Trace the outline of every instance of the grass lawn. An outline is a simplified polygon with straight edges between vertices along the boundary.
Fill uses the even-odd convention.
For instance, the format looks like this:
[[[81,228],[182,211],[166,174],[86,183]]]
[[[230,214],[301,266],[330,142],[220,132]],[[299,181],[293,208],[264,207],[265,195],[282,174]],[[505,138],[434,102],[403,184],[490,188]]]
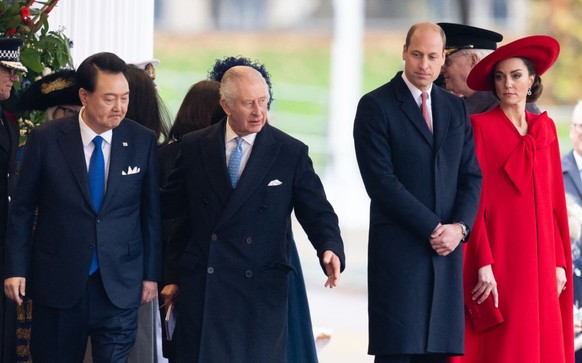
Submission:
[[[274,93],[274,100],[271,111],[271,119],[276,126],[308,144],[316,169],[323,168],[326,160],[326,135],[328,130],[331,36],[327,34],[304,32],[306,33],[280,33],[250,34],[213,33],[188,36],[157,33],[155,39],[155,55],[160,61],[157,71],[157,82],[162,97],[173,117],[177,111],[181,102],[189,87],[198,81],[206,78],[208,71],[218,58],[241,55],[264,63],[271,76]],[[363,79],[361,94],[373,89],[388,81],[402,66],[401,54],[405,33],[367,33],[364,44]],[[568,136],[569,120],[567,113],[558,115],[550,114],[556,121],[563,153],[571,148]]]

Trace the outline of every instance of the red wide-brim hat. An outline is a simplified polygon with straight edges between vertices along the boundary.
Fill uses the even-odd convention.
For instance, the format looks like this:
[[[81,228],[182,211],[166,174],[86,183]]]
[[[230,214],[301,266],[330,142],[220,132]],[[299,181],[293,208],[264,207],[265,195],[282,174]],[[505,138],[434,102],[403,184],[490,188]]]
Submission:
[[[497,63],[506,59],[516,57],[528,58],[533,64],[537,74],[541,76],[544,73],[554,64],[558,57],[560,50],[560,46],[557,40],[549,36],[543,35],[535,35],[519,39],[500,47],[496,50],[488,55],[475,65],[469,74],[467,79],[467,83],[470,88],[477,91],[491,91],[490,76]]]

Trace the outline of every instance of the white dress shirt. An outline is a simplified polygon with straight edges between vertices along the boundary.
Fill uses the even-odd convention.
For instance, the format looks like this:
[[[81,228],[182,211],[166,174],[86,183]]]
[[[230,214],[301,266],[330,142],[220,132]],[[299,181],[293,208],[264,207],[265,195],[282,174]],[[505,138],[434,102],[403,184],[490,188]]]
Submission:
[[[420,110],[421,108],[422,99],[421,97],[422,91],[412,84],[406,77],[405,73],[403,71],[402,77],[409,89]],[[427,105],[430,122],[430,130],[434,130],[433,124],[432,107],[432,97],[431,99],[432,82],[430,86],[426,92],[428,93],[427,101]]]
[[[253,133],[242,137],[243,141],[241,145],[243,153],[239,170],[239,179],[247,163],[250,156],[255,139],[257,134]],[[237,144],[236,139],[237,135],[232,129],[229,124],[227,119],[226,125],[225,140],[225,148],[227,168],[229,162],[230,156]]]
[[[93,131],[85,122],[82,117],[84,112],[84,106],[79,113],[79,122],[81,135],[85,158],[87,170],[89,169],[90,159],[93,152],[94,148],[93,140],[98,134]],[[108,174],[110,162],[111,145],[112,137],[112,130],[110,130],[98,135],[103,138],[104,142],[102,142],[102,150],[104,158],[105,168],[105,191],[107,187]]]

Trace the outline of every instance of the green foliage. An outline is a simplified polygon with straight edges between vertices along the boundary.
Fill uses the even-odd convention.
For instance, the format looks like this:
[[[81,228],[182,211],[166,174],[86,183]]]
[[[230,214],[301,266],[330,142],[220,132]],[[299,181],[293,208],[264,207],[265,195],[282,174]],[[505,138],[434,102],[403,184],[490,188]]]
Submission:
[[[59,0],[36,1],[32,0],[0,0],[0,37],[15,37],[23,39],[20,55],[20,62],[29,70],[20,77],[20,81],[14,84],[16,95],[10,99],[11,104],[16,102],[19,95],[36,80],[59,69],[72,67],[72,61],[69,49],[71,45],[70,41],[64,34],[62,30],[54,31],[49,31],[48,17],[50,12],[57,4]],[[32,127],[44,121],[44,112],[35,111],[23,114],[19,123],[21,127],[21,138],[24,139]]]

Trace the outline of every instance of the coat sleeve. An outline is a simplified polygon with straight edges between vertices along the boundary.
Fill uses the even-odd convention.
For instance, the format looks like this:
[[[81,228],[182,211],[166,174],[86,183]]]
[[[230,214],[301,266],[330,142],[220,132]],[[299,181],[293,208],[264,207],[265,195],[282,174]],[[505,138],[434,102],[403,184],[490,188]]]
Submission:
[[[475,270],[470,272],[475,273],[481,267],[494,263],[493,257],[485,221],[486,209],[488,194],[490,186],[489,186],[487,174],[486,145],[478,123],[473,120],[473,129],[475,142],[476,154],[480,165],[483,178],[479,205],[477,213],[466,249],[466,264]]]
[[[563,325],[562,325],[564,337],[565,351],[570,352],[574,351],[573,344],[574,344],[573,311],[572,307],[574,290],[573,283],[573,266],[568,221],[562,172],[558,139],[556,135],[556,140],[552,146],[553,159],[552,162],[552,173],[555,223],[556,239],[556,266],[561,266],[565,268],[567,280],[565,289],[560,295],[559,299],[561,310]],[[566,363],[574,363],[574,358],[571,354],[566,357]],[[552,131],[556,134],[555,125]]]
[[[6,242],[5,277],[28,277],[31,259],[33,226],[41,185],[41,175],[42,157],[45,153],[42,152],[42,137],[39,137],[37,130],[33,129],[28,137],[23,158],[21,165],[21,174],[14,195],[9,217]]]
[[[141,201],[141,209],[140,213],[141,217],[142,235],[144,247],[144,280],[151,281],[161,281],[161,258],[162,254],[161,237],[161,219],[160,204],[158,164],[157,147],[155,138],[151,136],[148,157],[148,165],[147,172],[142,186]]]
[[[371,200],[377,205],[382,207],[384,212],[399,223],[406,226],[412,231],[427,239],[441,221],[439,217],[412,194],[400,181],[394,172],[387,119],[391,115],[387,115],[388,111],[381,106],[376,99],[369,95],[364,95],[358,105],[355,118],[353,135],[357,160],[366,190]]]
[[[294,181],[293,196],[293,204],[296,216],[306,233],[309,239],[317,251],[318,256],[321,262],[324,252],[330,250],[336,254],[339,258],[341,263],[341,270],[343,271],[345,267],[345,257],[343,243],[339,229],[338,218],[331,205],[327,199],[322,182],[314,170],[312,164],[311,160],[308,155],[308,148],[304,144],[299,153]]]
[[[174,284],[178,282],[178,269],[179,261],[185,249],[189,239],[189,231],[188,224],[190,221],[190,215],[188,203],[184,162],[184,154],[183,149],[187,143],[181,142],[179,152],[174,167],[169,176],[168,181],[162,190],[161,196],[162,204],[162,213],[164,220],[168,220],[172,225],[173,233],[169,234],[166,244],[164,263],[164,284]]]

